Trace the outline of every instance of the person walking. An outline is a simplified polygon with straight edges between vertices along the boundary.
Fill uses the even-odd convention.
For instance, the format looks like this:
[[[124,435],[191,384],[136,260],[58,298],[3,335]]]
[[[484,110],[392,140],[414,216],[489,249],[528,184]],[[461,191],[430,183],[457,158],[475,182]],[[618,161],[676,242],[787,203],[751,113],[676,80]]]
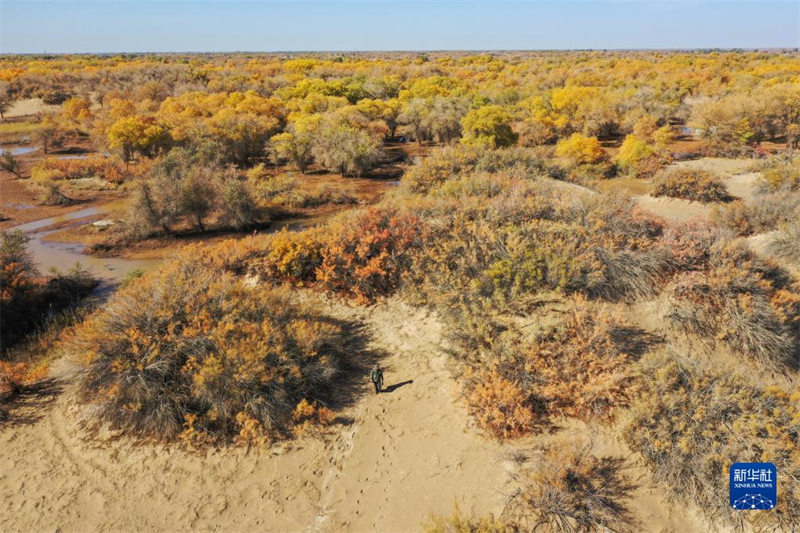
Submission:
[[[370,373],[370,377],[375,387],[376,394],[380,393],[382,389],[383,385],[383,372],[377,363]]]

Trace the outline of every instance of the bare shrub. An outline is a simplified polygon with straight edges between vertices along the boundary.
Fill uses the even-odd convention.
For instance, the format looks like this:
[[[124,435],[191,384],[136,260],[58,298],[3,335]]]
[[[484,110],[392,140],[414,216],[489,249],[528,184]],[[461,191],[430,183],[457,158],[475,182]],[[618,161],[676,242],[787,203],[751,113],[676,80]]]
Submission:
[[[18,177],[21,177],[21,166],[18,160],[14,157],[12,153],[8,151],[3,151],[0,155],[0,169],[7,171]]]
[[[330,171],[337,172],[343,175],[360,176],[371,169],[380,159],[382,154],[379,142],[368,132],[332,122],[325,122],[317,133],[311,148],[314,159],[321,165]]]
[[[637,524],[629,508],[631,498],[636,486],[625,472],[626,466],[621,458],[608,456],[600,457],[591,454],[586,446],[565,445],[548,449],[538,461],[515,474],[514,479],[520,486],[510,497],[502,516],[526,531],[542,530],[564,532],[616,531],[635,531]]]
[[[74,201],[62,192],[60,185],[54,182],[48,182],[44,184],[44,189],[40,198],[40,204],[48,206],[70,206]]]
[[[220,203],[220,220],[222,224],[240,230],[250,227],[259,219],[258,210],[253,197],[253,193],[248,182],[239,180],[235,178],[231,178],[226,181],[223,186],[222,195]],[[262,217],[261,222],[267,222]]]

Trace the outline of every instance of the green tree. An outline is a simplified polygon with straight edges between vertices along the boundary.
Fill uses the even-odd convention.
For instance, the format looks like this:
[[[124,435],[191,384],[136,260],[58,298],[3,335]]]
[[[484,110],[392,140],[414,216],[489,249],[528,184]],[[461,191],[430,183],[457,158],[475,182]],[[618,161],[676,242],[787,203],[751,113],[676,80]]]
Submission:
[[[20,170],[20,165],[17,159],[8,151],[4,151],[0,157],[0,168],[9,172],[13,174],[18,177],[21,177]]]

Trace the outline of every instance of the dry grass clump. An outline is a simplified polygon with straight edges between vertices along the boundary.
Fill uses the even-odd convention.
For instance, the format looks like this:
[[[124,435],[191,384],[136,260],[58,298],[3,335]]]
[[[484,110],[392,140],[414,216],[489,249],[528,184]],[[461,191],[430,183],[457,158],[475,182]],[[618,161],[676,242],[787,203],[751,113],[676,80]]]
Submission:
[[[456,506],[452,514],[448,516],[431,516],[426,522],[422,524],[422,528],[425,533],[518,533],[520,530],[516,525],[504,522],[503,520],[491,516],[474,518],[466,515]]]
[[[721,227],[741,236],[751,235],[771,231],[800,217],[800,192],[781,191],[777,192],[762,192],[752,202],[734,201],[721,208],[716,207],[712,212],[712,219]]]
[[[509,497],[501,516],[471,517],[464,514],[457,507],[450,516],[433,516],[422,526],[425,533],[512,533],[526,531],[546,531],[570,533],[607,531],[622,532],[635,532],[638,524],[630,509],[632,494],[637,487],[626,472],[627,467],[622,459],[610,456],[598,457],[590,453],[588,446],[568,445],[545,449],[537,459],[527,464],[528,458],[523,455],[521,467],[512,477],[517,487]]]
[[[60,185],[55,182],[48,182],[43,185],[43,190],[40,199],[40,204],[47,206],[68,206],[73,204],[74,200],[66,195],[61,189]]]
[[[287,290],[262,286],[249,288],[241,279],[203,264],[189,253],[118,291],[102,311],[81,326],[70,349],[73,356],[82,358],[86,366],[81,385],[82,399],[97,405],[98,421],[140,437],[164,440],[179,438],[192,441],[225,441],[233,438],[255,439],[285,437],[297,423],[328,423],[333,415],[317,401],[329,398],[334,380],[340,373],[344,348],[344,325],[309,306],[295,302]]]
[[[361,301],[370,301],[380,296],[388,295],[398,288],[403,277],[411,267],[411,255],[413,250],[420,246],[425,234],[425,225],[415,216],[388,208],[371,208],[366,210],[342,215],[323,227],[295,233],[283,232],[275,235],[267,244],[262,259],[254,263],[253,270],[269,277],[318,284],[327,289],[350,295]]]
[[[41,161],[31,170],[31,177],[36,181],[70,180],[97,177],[108,182],[118,184],[124,182],[132,176],[131,170],[120,159],[113,157],[105,157],[97,155],[93,155],[84,159],[70,159],[48,158]]]
[[[771,253],[780,258],[792,263],[800,269],[800,218],[789,225],[770,243],[769,249]]]
[[[730,197],[723,183],[713,173],[703,170],[684,168],[686,169],[674,169],[660,174],[654,179],[652,195],[657,197],[663,196],[707,203],[712,202],[723,202],[728,201]]]
[[[633,449],[641,454],[654,475],[673,496],[695,504],[713,519],[722,519],[740,528],[747,522],[763,531],[788,531],[800,521],[800,392],[789,393],[775,387],[761,389],[746,383],[742,378],[705,372],[683,366],[675,361],[655,358],[644,372],[648,390],[646,397],[636,405],[624,433],[625,439]],[[770,511],[736,512],[728,507],[728,488],[726,480],[729,466],[736,462],[773,462],[778,470],[778,506]]]
[[[641,333],[623,326],[609,315],[592,311],[580,303],[568,311],[562,324],[532,338],[524,336],[519,330],[495,331],[490,346],[482,349],[481,342],[471,343],[479,352],[467,361],[473,370],[467,372],[467,401],[470,411],[480,426],[498,438],[515,438],[547,425],[550,418],[566,416],[587,420],[606,420],[613,416],[615,408],[629,406],[640,390],[633,365],[644,347]],[[459,337],[462,342],[472,335],[467,328]],[[473,324],[464,324],[469,329]]]
[[[523,531],[587,532],[597,531],[635,531],[637,524],[629,506],[636,485],[625,472],[626,466],[622,459],[609,456],[598,457],[591,454],[586,446],[567,445],[548,449],[533,465],[524,467],[514,475],[514,480],[519,486],[510,497],[502,516]]]
[[[800,352],[800,339],[798,333],[800,321],[800,290],[774,265],[759,259],[741,244],[723,243],[713,249],[709,270],[687,273],[679,276],[669,295],[671,306],[665,318],[676,328],[694,333],[708,343],[723,342],[733,350],[766,365],[780,368],[786,365],[795,366]]]

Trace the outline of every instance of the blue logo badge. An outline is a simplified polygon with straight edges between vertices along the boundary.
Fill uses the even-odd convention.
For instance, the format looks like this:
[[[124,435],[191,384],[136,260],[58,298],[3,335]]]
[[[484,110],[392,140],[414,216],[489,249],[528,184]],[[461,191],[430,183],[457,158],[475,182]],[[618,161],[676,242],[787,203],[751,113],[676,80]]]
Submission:
[[[768,510],[774,508],[777,503],[777,470],[773,463],[736,463],[730,466],[730,504],[732,508],[740,510]]]

